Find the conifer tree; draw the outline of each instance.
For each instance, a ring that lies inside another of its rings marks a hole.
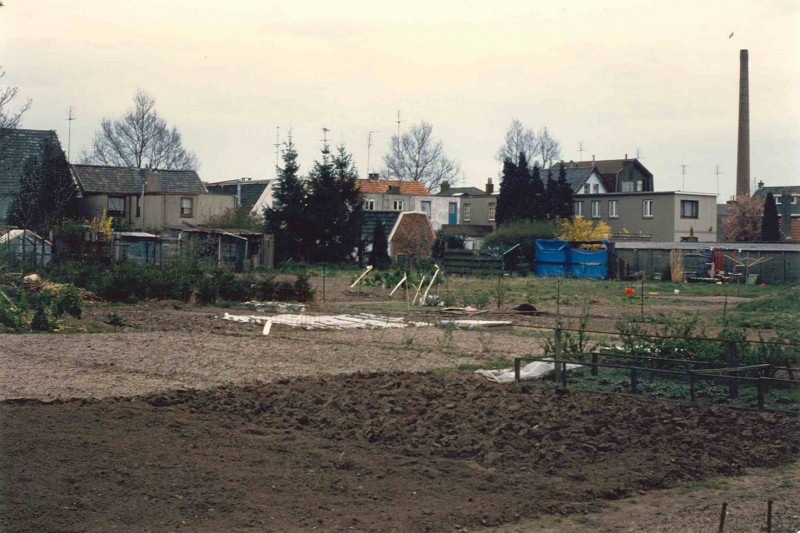
[[[315,229],[311,257],[312,261],[337,262],[347,260],[359,247],[362,210],[359,192],[356,185],[357,173],[351,156],[341,144],[338,148],[336,154],[332,157],[326,144],[322,150],[322,161],[316,161],[310,175],[308,209],[313,220]]]
[[[514,199],[520,194],[521,189],[517,181],[517,165],[508,158],[503,161],[503,168],[499,193],[497,202],[495,218],[496,225],[499,227],[503,224],[514,220]]]
[[[390,258],[388,254],[388,242],[385,228],[381,220],[378,220],[373,233],[372,242],[372,248],[369,255],[369,264],[378,269],[385,268],[390,262]]]
[[[530,172],[528,198],[528,204],[525,210],[526,215],[525,218],[532,220],[543,220],[547,219],[547,210],[544,185],[541,178],[540,169],[538,165],[534,165]]]
[[[548,169],[546,183],[545,194],[546,218],[549,219],[557,218],[559,200],[558,202],[558,185],[557,181],[553,179],[552,169]]]
[[[283,167],[277,167],[278,177],[274,195],[275,200],[273,208],[266,208],[264,214],[266,232],[275,235],[276,259],[281,262],[291,259],[300,260],[308,259],[307,244],[310,240],[313,232],[313,223],[310,219],[308,208],[308,193],[305,183],[300,179],[297,159],[298,155],[291,134],[284,144],[282,153]]]
[[[761,240],[765,242],[777,242],[780,240],[779,221],[776,203],[775,199],[772,193],[768,193],[765,200],[761,228]]]
[[[557,183],[557,189],[558,194],[555,196],[556,200],[554,215],[558,218],[571,220],[574,216],[573,197],[573,191],[571,186],[566,179],[566,167],[562,164],[559,170],[559,175]]]

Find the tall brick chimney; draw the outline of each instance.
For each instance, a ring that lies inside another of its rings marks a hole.
[[[492,195],[494,191],[494,188],[491,177],[489,177],[485,187],[485,194],[488,195]]]
[[[740,50],[740,75],[739,98],[738,144],[737,157],[736,188],[736,198],[750,195],[750,163],[749,116],[749,84],[748,61],[748,50]]]

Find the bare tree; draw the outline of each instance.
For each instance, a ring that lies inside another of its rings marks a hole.
[[[521,121],[514,119],[506,132],[505,141],[496,154],[496,159],[501,162],[508,158],[515,166],[519,164],[520,153],[524,153],[527,160],[532,166],[539,166],[546,169],[555,161],[559,160],[561,156],[560,142],[552,136],[546,126],[537,133],[531,129],[525,128]]]
[[[756,197],[743,196],[728,204],[727,209],[722,221],[722,228],[726,241],[745,242],[753,242],[761,237],[761,227],[764,208],[764,199]]]
[[[501,162],[508,159],[518,166],[520,154],[524,153],[527,160],[533,159],[536,155],[538,151],[538,140],[537,136],[533,130],[525,128],[521,121],[514,119],[506,132],[505,141],[496,154],[496,159]]]
[[[443,181],[454,183],[459,182],[461,171],[459,163],[446,157],[442,141],[435,139],[432,134],[433,126],[429,123],[423,121],[399,137],[395,134],[392,138],[389,151],[384,157],[385,172],[389,178],[400,180],[421,182],[431,191],[438,189]]]
[[[15,129],[19,124],[23,115],[31,107],[31,100],[29,99],[19,107],[16,111],[12,111],[9,107],[11,103],[18,95],[18,88],[15,86],[5,86],[0,85],[0,132],[10,129]],[[0,66],[0,79],[5,76],[4,70]]]
[[[88,163],[139,168],[146,166],[167,170],[184,169],[196,169],[198,165],[197,157],[183,147],[181,134],[175,127],[169,128],[166,122],[155,110],[155,100],[144,91],[138,90],[134,98],[134,107],[126,112],[122,117],[115,119],[103,119],[100,129],[96,133],[90,150],[81,153],[81,163]]]
[[[545,126],[537,136],[537,140],[536,157],[543,168],[549,168],[553,161],[558,161],[561,156],[561,146],[559,141],[550,135],[547,127]]]

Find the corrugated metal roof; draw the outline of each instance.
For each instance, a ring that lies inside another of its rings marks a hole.
[[[736,250],[759,252],[800,252],[800,244],[772,243],[748,243],[726,242],[657,242],[615,241],[614,244],[616,249],[645,250],[649,249],[658,250],[669,250],[673,249],[688,250],[695,250],[712,248],[723,250],[738,251]]]

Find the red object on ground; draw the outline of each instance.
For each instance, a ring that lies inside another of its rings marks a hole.
[[[635,293],[635,289],[630,287],[626,287],[624,292],[626,293],[624,294],[629,296],[634,294]]]

